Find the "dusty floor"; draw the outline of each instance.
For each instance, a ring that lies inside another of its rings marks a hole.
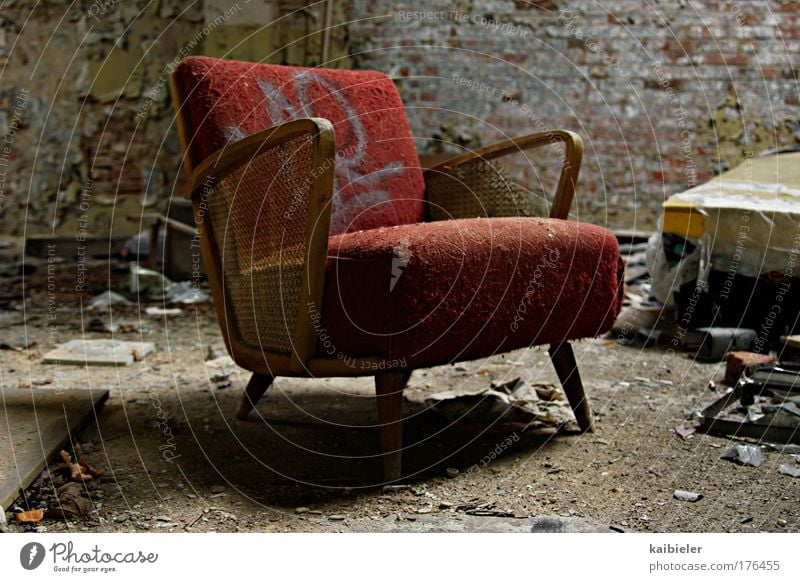
[[[230,377],[230,385],[214,376],[221,371],[207,364],[208,350],[222,350],[222,340],[212,312],[205,306],[185,309],[184,315],[169,320],[148,318],[137,306],[115,311],[115,317],[142,322],[148,330],[116,335],[119,339],[154,341],[158,350],[141,362],[120,368],[52,366],[39,363],[40,356],[58,342],[74,338],[108,338],[108,334],[82,331],[90,313],[82,312],[76,296],[60,295],[50,320],[46,295],[33,287],[24,314],[7,310],[20,302],[8,301],[3,316],[4,338],[26,337],[37,344],[26,351],[0,350],[0,381],[9,387],[110,389],[111,396],[95,421],[79,435],[80,450],[92,464],[107,470],[102,480],[86,487],[95,508],[91,520],[45,519],[38,528],[45,531],[291,531],[504,530],[529,518],[559,515],[598,531],[696,531],[707,532],[800,531],[800,480],[778,474],[778,464],[794,461],[787,455],[767,451],[761,468],[738,466],[718,458],[730,440],[697,434],[683,441],[672,429],[719,395],[708,390],[709,380],[717,380],[722,369],[655,348],[627,347],[602,339],[575,343],[576,355],[597,420],[594,434],[533,434],[517,431],[519,439],[488,464],[482,463],[510,434],[469,434],[453,431],[438,415],[411,407],[406,423],[405,486],[383,488],[371,379],[304,380],[279,379],[258,407],[259,416],[248,422],[235,421],[232,414],[248,374],[240,369]],[[433,391],[488,386],[490,381],[520,377],[533,382],[556,382],[545,349],[530,349],[471,363],[415,372],[407,395],[414,401]],[[63,479],[57,461],[27,493],[33,504]],[[701,501],[691,504],[672,498],[675,488],[703,494]],[[455,478],[447,478],[448,467],[461,470]],[[30,529],[11,523],[11,532]]]

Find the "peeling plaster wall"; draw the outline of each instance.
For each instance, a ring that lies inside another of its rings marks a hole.
[[[15,0],[5,2],[0,13],[0,232],[8,234],[103,237],[129,234],[140,231],[139,214],[154,209],[165,210],[183,176],[179,173],[180,153],[167,86],[168,74],[183,55],[203,54],[248,60],[313,66],[320,63],[322,7],[297,11],[306,3],[268,0],[124,0],[84,0],[74,3]],[[330,36],[332,66],[348,67],[345,27],[337,27]],[[342,7],[333,13],[337,23],[343,20]]]
[[[699,183],[743,160],[746,153],[798,145],[800,138],[800,112],[797,77],[800,48],[800,3],[785,1],[656,1],[610,0],[603,3],[585,0],[463,0],[420,3],[400,0],[354,0],[350,36],[354,67],[379,69],[397,77],[420,148],[427,153],[450,152],[512,136],[559,127],[577,130],[584,138],[586,151],[575,212],[581,219],[618,227],[654,229],[665,197]],[[544,167],[534,162],[533,171]]]

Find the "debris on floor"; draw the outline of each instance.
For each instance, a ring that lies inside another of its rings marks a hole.
[[[191,281],[174,282],[159,272],[144,268],[135,263],[130,264],[130,274],[129,291],[137,296],[140,300],[163,301],[176,304],[193,304],[206,303],[210,302],[210,296]]]
[[[743,376],[750,377],[756,370],[769,365],[775,363],[776,359],[773,355],[749,352],[737,351],[730,351],[726,357],[726,367],[725,371],[724,382],[729,385],[733,385]]]
[[[695,433],[697,429],[693,426],[689,427],[680,426],[676,426],[674,430],[677,435],[683,439],[687,439],[691,437]]]
[[[205,359],[207,361],[213,360],[228,356],[227,352],[223,349],[218,349],[211,345],[208,345],[207,348]]]
[[[755,424],[794,429],[800,426],[800,408],[793,402],[784,402],[777,405],[753,405],[748,408],[748,415],[751,411],[756,413],[758,417],[753,421]]]
[[[4,403],[5,420],[0,431],[0,508],[8,508],[18,496],[20,490],[25,490],[36,478],[49,473],[42,471],[48,460],[54,458],[64,446],[93,416],[108,397],[108,390],[53,389],[49,388],[25,389],[2,388],[0,395]],[[42,479],[47,486],[62,478],[60,471],[51,478]],[[32,429],[37,438],[30,437]],[[26,505],[24,509],[32,508]]]
[[[120,250],[120,254],[125,260],[138,261],[144,261],[150,259],[151,245],[151,231],[146,229],[127,239]],[[166,229],[159,229],[156,245],[156,256],[159,262],[164,255],[164,249],[166,234]]]
[[[148,316],[156,318],[163,317],[173,317],[182,315],[184,313],[182,309],[178,308],[163,308],[155,306],[145,308],[145,312]]]
[[[731,461],[740,465],[749,465],[755,467],[760,467],[765,462],[760,448],[751,444],[737,444],[724,451],[720,458]]]
[[[800,477],[800,465],[781,464],[779,467],[780,474],[787,475],[796,478]]]
[[[800,374],[775,366],[755,370],[750,378],[743,378],[716,401],[698,413],[703,431],[720,435],[733,435],[776,443],[800,443]]]
[[[151,342],[138,342],[100,339],[94,340],[74,339],[58,346],[43,356],[42,363],[47,364],[76,365],[107,365],[114,366],[131,364],[136,361],[141,361],[149,354],[155,350],[155,345]]]
[[[489,502],[478,499],[474,499],[469,502],[461,504],[455,507],[457,512],[462,512],[467,515],[483,517],[514,517],[514,512],[509,509],[496,509],[496,502]]]
[[[69,471],[71,481],[78,482],[83,482],[92,480],[100,477],[104,474],[104,470],[99,470],[94,468],[90,465],[82,458],[74,459],[69,452],[62,450],[59,454]]]
[[[757,337],[756,331],[751,329],[716,327],[705,327],[695,330],[701,337],[699,347],[696,354],[696,358],[702,361],[718,361],[724,358],[730,351],[746,351],[751,349]]]
[[[17,338],[10,338],[0,341],[0,350],[24,351],[37,345],[37,342],[25,336],[21,336]]]
[[[207,368],[211,368],[215,370],[220,370],[229,375],[234,372],[237,368],[236,364],[232,358],[227,353],[215,352],[218,356],[213,359],[205,360],[205,365]]]
[[[36,525],[44,519],[44,509],[34,509],[34,510],[18,512],[15,516],[16,521],[21,524]]]
[[[88,304],[87,308],[91,310],[106,309],[113,306],[129,306],[133,304],[123,296],[109,289],[93,297]]]
[[[165,291],[164,298],[168,303],[191,305],[194,304],[206,303],[210,301],[210,296],[203,290],[197,287],[191,281],[184,281],[171,284]]]
[[[150,299],[155,300],[163,299],[165,291],[174,283],[159,272],[141,267],[138,263],[134,262],[130,264],[130,271],[129,292],[144,300]]]
[[[85,490],[82,485],[75,482],[68,482],[56,489],[56,498],[54,503],[47,510],[45,515],[47,519],[56,519],[60,520],[79,519],[85,520],[90,518],[93,507],[91,500],[84,495]]]
[[[205,361],[206,371],[210,382],[216,385],[217,389],[222,389],[229,388],[232,384],[231,377],[237,372],[238,368],[232,358],[226,354],[221,352],[214,352],[218,357]]]
[[[448,391],[435,393],[427,397],[425,402],[430,408],[443,416],[457,427],[469,431],[480,431],[490,427],[494,430],[512,430],[530,427],[534,428],[559,427],[572,418],[569,407],[553,386],[541,384],[531,385],[517,378],[508,382],[494,383],[492,388],[479,389],[468,392],[461,391],[457,393]]]
[[[681,501],[692,502],[696,502],[702,499],[704,495],[693,492],[682,490],[675,490],[673,494],[674,498]]]
[[[89,320],[86,326],[86,331],[102,333],[120,334],[125,333],[145,333],[150,331],[148,327],[137,321],[123,320],[113,321],[98,317]]]
[[[783,445],[777,445],[769,443],[765,443],[764,447],[771,451],[786,454],[793,454],[800,455],[800,445],[791,444]],[[800,460],[797,461],[800,462]]]

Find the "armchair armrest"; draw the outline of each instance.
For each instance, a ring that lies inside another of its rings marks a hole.
[[[429,203],[435,207],[440,204],[446,208],[454,190],[466,190],[472,197],[503,195],[504,190],[513,189],[514,185],[501,173],[499,168],[490,163],[494,159],[556,142],[563,142],[565,146],[564,160],[559,181],[549,215],[553,218],[567,219],[579,174],[583,151],[582,139],[572,131],[554,130],[529,135],[500,142],[454,157],[430,168],[424,173]],[[487,173],[494,175],[492,179],[486,180]]]
[[[229,351],[238,363],[249,369],[266,373],[301,371],[317,347],[313,324],[322,299],[333,186],[334,154],[334,133],[331,123],[325,119],[306,118],[288,122],[257,133],[211,154],[194,169],[183,194],[192,201],[200,242],[217,313]]]

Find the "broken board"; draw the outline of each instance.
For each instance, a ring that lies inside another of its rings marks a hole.
[[[51,458],[69,442],[73,440],[75,432],[82,429],[108,397],[109,392],[105,390],[22,389],[2,388],[0,392],[0,478],[0,503],[5,511],[19,495],[39,474]]]
[[[82,365],[107,365],[111,366],[126,365],[141,360],[156,348],[152,342],[121,341],[110,339],[91,340],[75,339],[60,345],[43,356],[42,363],[47,364]]]

